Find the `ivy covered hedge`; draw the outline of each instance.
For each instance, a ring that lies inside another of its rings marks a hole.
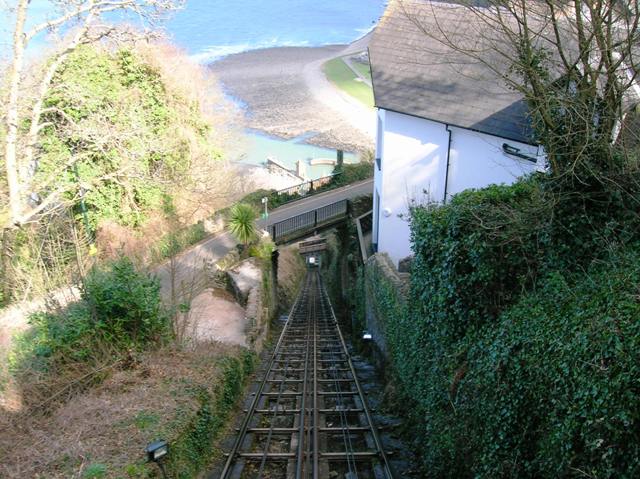
[[[640,331],[638,291],[640,276],[640,255],[637,251],[637,218],[623,192],[596,190],[577,196],[550,196],[546,177],[532,177],[510,186],[494,186],[457,195],[447,206],[413,208],[411,222],[414,253],[410,289],[405,303],[384,273],[368,264],[366,279],[367,291],[381,325],[401,398],[412,426],[412,433],[429,477],[530,477],[637,477],[640,472]]]
[[[526,288],[534,282],[539,266],[539,247],[544,232],[530,226],[538,222],[539,213],[545,206],[535,179],[532,178],[509,187],[494,185],[479,191],[470,190],[454,197],[446,208],[436,205],[413,209],[411,222],[413,250],[415,254],[413,295],[417,309],[415,313],[430,322],[430,327],[444,334],[448,341],[460,338],[471,324],[479,324],[492,320]],[[438,311],[438,315],[431,315],[431,311]]]
[[[466,341],[468,373],[463,376],[452,400],[457,409],[442,416],[453,437],[466,438],[465,455],[474,458],[474,470],[484,477],[640,477],[640,304],[637,293],[640,282],[640,257],[636,247],[618,254],[607,264],[594,266],[586,274],[574,275],[553,274],[536,293],[528,295],[503,314],[497,327],[484,329]],[[468,434],[470,426],[477,424],[472,435]]]

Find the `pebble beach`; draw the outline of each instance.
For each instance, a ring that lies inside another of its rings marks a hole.
[[[318,146],[357,152],[373,149],[374,142],[375,112],[341,91],[327,80],[321,67],[324,63],[333,58],[366,48],[368,35],[350,45],[341,45],[317,47],[284,47],[261,49],[228,56],[210,65],[211,70],[221,82],[225,92],[246,106],[246,121],[249,128],[286,139],[313,133],[307,141]]]

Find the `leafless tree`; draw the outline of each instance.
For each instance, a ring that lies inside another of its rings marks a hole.
[[[556,177],[581,181],[589,177],[625,173],[630,165],[617,148],[616,140],[627,113],[640,99],[637,80],[640,9],[638,2],[622,2],[618,0],[490,0],[482,2],[463,0],[448,4],[425,0],[396,0],[396,5],[425,35],[425,48],[435,45],[448,51],[446,61],[462,65],[480,65],[508,88],[522,94],[528,105],[537,140],[545,148],[551,171]]]
[[[125,13],[129,19],[136,19],[143,34],[150,34],[156,25],[167,13],[180,7],[184,0],[59,0],[52,2],[55,9],[47,20],[27,30],[26,27],[30,0],[17,0],[14,8],[15,24],[13,35],[13,51],[10,60],[6,100],[4,104],[4,162],[8,193],[8,219],[4,221],[5,226],[20,225],[30,221],[57,202],[62,191],[54,189],[42,196],[38,195],[43,189],[33,184],[37,167],[35,151],[39,133],[43,127],[41,120],[46,112],[44,101],[49,87],[56,73],[69,54],[81,45],[119,34],[132,32],[111,26],[104,16]],[[34,38],[48,33],[61,35],[65,38],[44,67],[34,89],[35,94],[25,106],[25,51]],[[20,126],[25,124],[29,125],[25,133]]]

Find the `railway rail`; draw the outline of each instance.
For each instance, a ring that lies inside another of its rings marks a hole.
[[[250,406],[247,410],[220,477],[224,479],[275,478],[298,479],[308,478],[391,479],[393,475],[334,313],[318,271],[310,268],[264,372],[259,381]]]

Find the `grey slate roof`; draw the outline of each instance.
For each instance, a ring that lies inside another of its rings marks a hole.
[[[474,130],[508,139],[529,143],[534,141],[527,115],[527,107],[520,94],[509,90],[495,72],[482,62],[475,60],[434,38],[449,38],[452,44],[474,50],[499,71],[507,67],[507,59],[497,56],[491,48],[491,42],[499,42],[499,39],[487,38],[485,25],[474,15],[459,5],[426,0],[392,0],[375,31],[369,47],[372,70],[375,102],[377,107]],[[502,42],[500,50],[505,52],[507,44]]]

